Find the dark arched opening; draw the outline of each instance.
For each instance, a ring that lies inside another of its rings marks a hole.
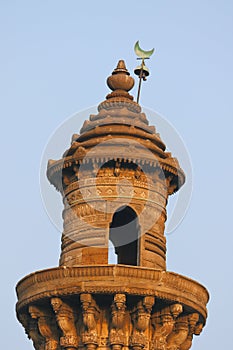
[[[133,209],[128,206],[121,208],[117,210],[113,216],[112,222],[110,226],[109,238],[115,247],[115,251],[117,255],[117,264],[133,265],[135,266],[139,265],[139,228],[138,219],[137,215]]]

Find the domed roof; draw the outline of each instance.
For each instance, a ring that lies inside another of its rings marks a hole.
[[[140,164],[147,164],[152,167],[159,166],[165,173],[166,177],[173,176],[173,185],[170,189],[170,194],[178,190],[183,184],[185,180],[185,176],[176,158],[172,158],[171,153],[165,151],[166,147],[156,130],[154,126],[149,125],[146,115],[143,113],[139,104],[135,102],[129,92],[134,87],[134,80],[130,75],[123,60],[120,60],[116,68],[107,79],[107,83],[112,92],[107,95],[105,100],[99,104],[97,115],[90,115],[89,120],[85,121],[80,131],[80,135],[73,135],[71,147],[65,152],[62,159],[57,161],[49,161],[47,174],[50,182],[54,184],[57,189],[61,189],[57,179],[57,174],[65,168],[85,162],[102,160],[106,161],[119,159],[126,161],[134,162],[140,166]],[[98,152],[88,152],[92,149],[98,145]]]

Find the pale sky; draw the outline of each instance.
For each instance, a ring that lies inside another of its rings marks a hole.
[[[1,212],[2,216],[1,273],[1,333],[1,347],[6,350],[15,349],[33,350],[32,343],[27,339],[22,327],[16,319],[14,310],[16,301],[15,285],[24,276],[34,271],[57,266],[60,252],[60,234],[47,215],[41,199],[39,180],[41,157],[52,133],[66,118],[101,102],[109,91],[105,83],[107,77],[115,67],[119,59],[124,59],[131,74],[138,63],[132,48],[138,39],[144,49],[156,48],[156,52],[147,63],[150,69],[151,75],[143,86],[141,101],[142,105],[164,116],[176,129],[183,140],[190,155],[193,171],[193,193],[189,209],[181,224],[173,233],[167,236],[168,244],[167,260],[168,270],[193,278],[207,287],[211,297],[208,307],[209,319],[200,337],[195,337],[192,349],[196,350],[209,349],[216,350],[232,348],[231,335],[233,331],[232,313],[233,309],[232,247],[233,243],[231,223],[232,211],[232,185],[230,180],[233,170],[231,157],[233,121],[232,108],[233,68],[233,1],[210,0],[116,1],[41,0],[27,1],[0,0],[0,32],[1,42],[0,69],[0,83],[1,147],[3,155],[1,176],[2,190]],[[82,122],[80,119],[73,133],[78,132]],[[70,138],[63,140],[69,146]],[[136,88],[132,92],[136,97]]]

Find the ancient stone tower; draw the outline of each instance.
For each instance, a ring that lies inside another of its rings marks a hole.
[[[36,272],[22,279],[17,286],[17,316],[36,350],[129,350],[186,350],[191,347],[193,335],[199,335],[206,321],[207,313],[208,292],[203,286],[188,278],[166,270],[166,240],[164,234],[164,226],[166,219],[166,207],[168,196],[177,191],[185,183],[185,176],[176,159],[165,151],[165,146],[154,126],[149,126],[146,116],[141,112],[141,108],[128,92],[134,86],[134,80],[129,74],[123,61],[119,61],[118,65],[106,82],[112,91],[98,107],[98,114],[90,116],[81,129],[79,135],[73,135],[71,146],[59,161],[49,161],[47,174],[49,180],[63,196],[64,208],[63,214],[64,226],[59,267]],[[118,260],[117,264],[109,264],[109,240],[114,245]]]

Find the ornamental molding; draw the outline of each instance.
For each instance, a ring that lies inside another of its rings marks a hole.
[[[183,276],[170,272],[138,267],[123,265],[101,265],[85,266],[73,267],[61,267],[40,271],[27,276],[20,281],[17,286],[17,292],[18,298],[17,309],[19,310],[29,304],[30,302],[49,297],[65,295],[79,294],[83,292],[102,294],[123,293],[135,295],[149,295],[164,299],[182,303],[200,312],[205,319],[207,315],[206,307],[209,297],[207,290],[201,285],[195,281]],[[131,284],[127,283],[130,277]]]

